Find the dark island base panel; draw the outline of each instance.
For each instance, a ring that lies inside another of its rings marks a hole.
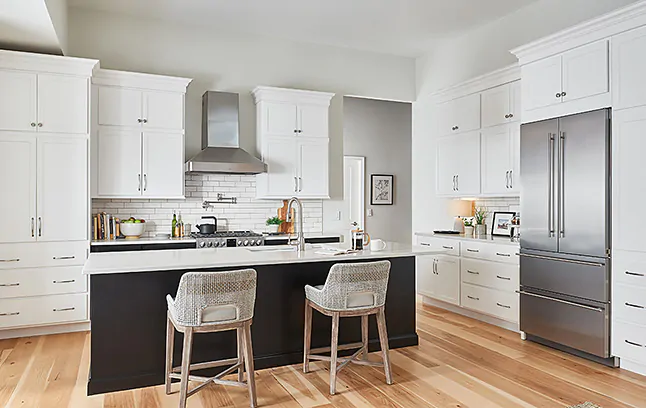
[[[90,308],[92,329],[90,378],[88,384],[88,395],[110,392],[163,384],[165,367],[166,294],[175,294],[181,276],[186,270],[91,275],[90,282],[92,296]],[[337,262],[309,263],[254,266],[258,273],[258,285],[252,336],[256,369],[261,369],[298,363],[302,363],[304,311],[304,286],[323,284],[332,265]],[[392,263],[386,306],[386,315],[390,347],[397,348],[418,345],[416,330],[415,257],[389,259]],[[207,334],[195,334],[192,363],[235,357],[236,353],[235,331]],[[331,319],[313,311],[312,348],[329,346],[331,334]],[[360,318],[341,318],[339,344],[360,342]],[[376,319],[370,316],[370,351],[379,350]],[[174,366],[181,364],[182,333],[176,333],[174,356]],[[233,268],[214,268],[209,271],[230,270]],[[217,368],[202,373],[215,375]]]

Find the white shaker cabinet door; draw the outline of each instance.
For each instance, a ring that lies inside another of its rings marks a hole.
[[[426,296],[431,297],[435,296],[436,277],[435,272],[435,256],[426,255],[424,256],[416,256],[416,263],[417,287],[417,293]]]
[[[457,305],[460,305],[460,258],[451,256],[439,255],[437,256],[436,275],[434,297],[440,300]]]
[[[562,57],[558,55],[526,65],[522,67],[522,79],[521,83],[523,110],[528,111],[558,104],[562,102],[561,94],[562,92]]]
[[[84,77],[77,77],[62,75],[38,74],[38,130],[42,132],[76,134],[85,134],[89,133],[88,119],[89,115],[88,103],[89,93],[89,79]]]
[[[266,111],[264,117],[265,134],[274,136],[296,136],[298,129],[298,106],[294,103],[272,102],[264,102],[263,104]]]
[[[508,122],[512,108],[510,105],[511,100],[510,96],[511,86],[509,83],[501,86],[487,90],[482,93],[482,127],[485,128],[503,124]]]
[[[141,132],[137,130],[125,130],[100,127],[97,133],[98,144],[97,148],[98,154],[97,167],[98,171],[97,182],[97,193],[99,197],[141,197],[142,178],[141,180]]]
[[[143,132],[143,167],[142,192],[144,197],[165,198],[182,198],[184,195],[184,137],[181,133],[175,134]]]
[[[137,127],[141,126],[143,115],[142,109],[143,103],[143,94],[141,90],[103,86],[99,86],[97,91],[98,95],[98,125],[105,125],[114,126]]]
[[[263,161],[268,165],[268,172],[265,176],[267,181],[267,195],[275,197],[290,197],[296,195],[298,189],[297,162],[297,157],[296,144],[292,138],[285,138],[269,137],[265,142]]]
[[[326,198],[329,196],[328,173],[328,138],[320,141],[316,140],[300,140],[298,144],[298,167],[299,171],[298,190],[298,196],[305,198]]]
[[[613,222],[612,235],[613,250],[639,251],[643,252],[646,248],[646,236],[641,229],[640,216],[643,212],[643,204],[646,199],[646,184],[643,179],[646,171],[646,162],[643,157],[646,150],[646,106],[615,112],[613,116],[613,197]]]
[[[459,196],[471,196],[480,194],[481,190],[480,145],[480,132],[477,131],[457,136],[457,151],[455,159],[458,164],[458,170],[456,182],[457,192]]]
[[[327,138],[329,137],[328,128],[328,106],[322,105],[316,105],[300,104],[298,107],[298,115],[299,127],[297,132],[299,136],[308,137],[314,137]]]
[[[512,193],[519,194],[521,187],[520,160],[520,149],[521,127],[520,123],[513,123],[509,125],[509,137],[510,159],[510,190]]]
[[[509,84],[510,90],[510,116],[508,119],[509,122],[516,122],[521,120],[522,104],[522,90],[521,81],[516,81]]]
[[[436,191],[438,195],[457,195],[456,184],[456,179],[459,169],[458,161],[460,152],[459,139],[454,136],[448,136],[438,140],[436,153],[437,159]]]
[[[37,183],[38,241],[82,241],[88,238],[89,199],[88,186],[88,141],[84,138],[58,137],[38,137],[38,176]]]
[[[144,91],[144,108],[143,113],[144,127],[147,129],[161,129],[175,131],[180,131],[184,129],[184,94],[175,92],[149,91]]]
[[[0,130],[31,131],[36,131],[37,115],[37,74],[0,70]]]
[[[0,214],[5,214],[3,225],[0,229],[0,243],[26,242],[35,241],[36,205],[36,174],[37,170],[36,161],[36,137],[19,133],[1,133],[0,138],[0,151],[2,155],[0,162]]]
[[[599,42],[577,48],[562,55],[562,100],[566,102],[584,98],[609,92],[608,40],[604,40]]]
[[[456,129],[452,132],[457,133],[469,132],[481,128],[481,97],[479,93],[460,98],[454,101],[454,108],[453,117],[456,118]]]
[[[646,27],[642,27],[616,36],[612,38],[612,77],[613,109],[617,110],[646,105],[646,81],[644,81],[644,72],[646,72]]]
[[[510,144],[509,127],[506,125],[483,130],[482,135],[482,139],[481,158],[482,162],[481,166],[482,170],[482,193],[490,195],[501,194],[507,193],[510,189],[511,167],[509,154],[510,150]]]

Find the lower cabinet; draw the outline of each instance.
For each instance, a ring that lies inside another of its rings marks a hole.
[[[480,240],[460,240],[445,238],[418,236],[417,244],[425,247],[444,249],[447,254],[421,256],[417,257],[417,286],[418,294],[452,304],[506,321],[514,323],[519,323],[519,279],[518,246]]]
[[[23,298],[7,299],[0,299],[0,328],[17,328],[29,326],[37,326],[64,323],[79,322],[88,320],[88,296],[85,292],[78,294],[73,294]]]

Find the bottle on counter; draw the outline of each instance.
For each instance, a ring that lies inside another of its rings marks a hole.
[[[171,237],[176,237],[175,232],[176,234],[177,220],[176,213],[174,210],[171,226]]]
[[[184,224],[182,220],[182,216],[180,211],[179,213],[177,223],[176,231],[176,235],[179,239],[180,238],[184,237]]]

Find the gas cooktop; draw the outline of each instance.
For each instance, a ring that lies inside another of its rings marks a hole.
[[[211,234],[193,233],[190,235],[196,239],[196,248],[238,247],[257,246],[264,245],[264,239],[263,235],[252,231],[219,231]]]
[[[197,238],[219,238],[242,237],[260,237],[263,235],[252,231],[219,231],[209,234],[205,234],[197,232],[198,233],[192,233],[190,237]]]

